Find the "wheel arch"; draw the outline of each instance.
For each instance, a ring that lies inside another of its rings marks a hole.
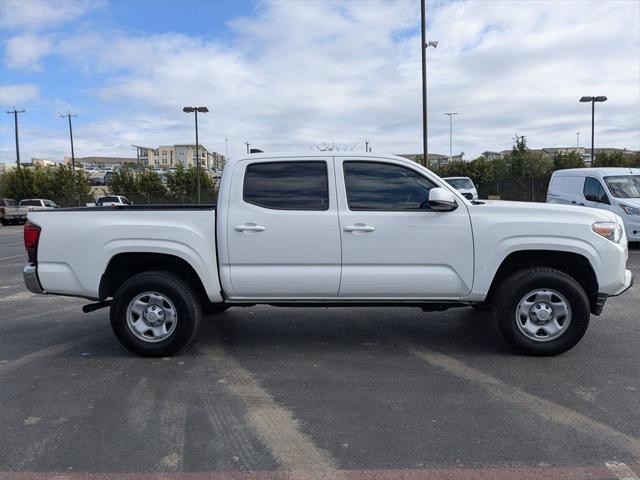
[[[175,255],[151,252],[128,252],[126,253],[119,253],[111,257],[101,278],[99,286],[99,298],[103,300],[113,296],[120,285],[134,275],[150,271],[163,271],[171,273],[182,279],[193,288],[202,302],[209,302],[208,295],[202,280],[192,265],[185,260]]]
[[[491,304],[497,287],[508,277],[513,273],[526,267],[547,267],[556,269],[574,278],[583,288],[589,299],[592,313],[599,314],[598,305],[598,292],[599,288],[596,274],[592,265],[586,256],[574,252],[551,250],[517,250],[504,257],[493,278],[484,303]]]

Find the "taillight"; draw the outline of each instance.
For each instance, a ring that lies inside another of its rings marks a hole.
[[[37,264],[37,253],[39,238],[41,232],[41,228],[37,225],[30,222],[26,222],[24,226],[24,242],[26,251],[27,251],[29,263],[33,264]]]
[[[6,212],[4,207],[0,207],[0,215],[5,215],[5,211]]]

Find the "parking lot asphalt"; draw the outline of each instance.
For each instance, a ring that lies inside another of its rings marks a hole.
[[[23,287],[21,271],[25,261],[20,227],[0,227],[0,478],[5,479],[237,479],[539,479],[637,479],[640,475],[640,291],[638,284],[621,297],[609,299],[602,316],[593,318],[585,338],[572,350],[558,357],[537,358],[515,355],[498,337],[490,315],[463,308],[427,314],[416,308],[233,308],[220,315],[208,317],[196,341],[178,356],[162,359],[137,358],[121,348],[111,333],[106,309],[83,315],[81,299],[32,295]],[[640,249],[630,251],[629,267],[640,276]]]

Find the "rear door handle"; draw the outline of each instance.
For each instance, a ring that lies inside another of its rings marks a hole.
[[[266,227],[258,225],[252,224],[246,224],[244,225],[239,225],[235,227],[235,230],[241,232],[246,231],[261,232],[266,230]]]
[[[355,224],[353,225],[345,226],[344,225],[343,230],[347,232],[371,232],[375,231],[375,227],[362,224]]]

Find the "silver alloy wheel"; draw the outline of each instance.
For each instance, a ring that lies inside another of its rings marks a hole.
[[[172,334],[176,327],[178,318],[176,308],[169,298],[162,294],[155,292],[145,292],[133,298],[127,309],[127,325],[131,332],[138,338],[146,342],[155,343],[164,340]]]
[[[528,338],[538,342],[546,342],[558,338],[566,332],[570,324],[572,315],[570,305],[565,296],[556,291],[548,289],[537,289],[526,294],[519,302],[515,313],[516,324],[521,332]]]

